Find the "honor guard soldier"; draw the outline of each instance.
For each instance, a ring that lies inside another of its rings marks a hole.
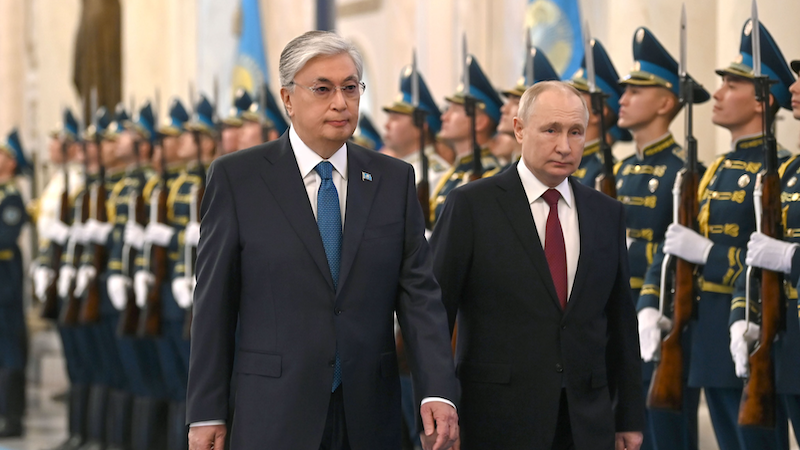
[[[428,159],[428,178],[429,186],[436,186],[443,175],[450,167],[449,163],[436,152],[436,135],[441,131],[441,113],[421,74],[417,75],[419,90],[419,103],[417,107],[425,111],[424,129],[420,131],[414,124],[414,108],[412,96],[412,84],[413,70],[411,65],[405,67],[401,73],[400,82],[400,91],[391,105],[387,105],[383,109],[388,115],[385,127],[384,146],[391,150],[394,156],[412,165],[415,171],[416,181],[420,181],[419,172],[421,168],[422,160],[419,150],[421,132],[425,134],[425,147],[424,152]]]
[[[442,128],[438,136],[455,149],[456,159],[450,170],[443,175],[431,196],[431,225],[435,226],[436,219],[440,213],[447,195],[452,190],[469,182],[477,174],[473,174],[474,162],[474,145],[480,146],[481,163],[483,171],[480,177],[488,177],[500,172],[501,166],[487,146],[494,135],[501,116],[500,110],[502,101],[474,57],[470,55],[467,59],[467,65],[469,85],[460,84],[455,94],[446,98],[448,105],[447,111],[442,116]],[[476,102],[475,115],[475,142],[473,142],[470,118],[467,114],[465,99],[468,96]]]
[[[521,155],[521,144],[517,142],[514,132],[513,120],[518,111],[520,99],[527,88],[539,82],[560,79],[557,72],[541,49],[532,46],[524,60],[523,76],[518,79],[516,86],[501,93],[507,98],[501,109],[501,117],[497,129],[497,133],[492,142],[492,152],[503,165],[508,166],[518,161]]]
[[[25,409],[25,370],[27,355],[27,339],[23,306],[23,270],[21,253],[17,242],[23,225],[28,220],[22,199],[15,183],[15,177],[29,171],[30,167],[26,161],[17,129],[9,134],[6,143],[0,145],[0,438],[21,436],[23,432],[22,420]]]
[[[369,117],[365,114],[361,114],[359,119],[357,128],[350,140],[356,144],[372,150],[381,150],[384,146],[384,144],[379,133]]]
[[[609,142],[623,141],[627,142],[632,139],[630,132],[616,125],[619,114],[620,106],[619,100],[623,93],[623,89],[618,82],[619,78],[617,71],[600,41],[594,38],[591,42],[593,53],[595,72],[596,88],[607,96],[604,105],[604,111],[605,125],[603,129],[608,130],[606,138]],[[602,155],[600,151],[600,138],[601,128],[599,123],[600,115],[595,113],[592,108],[589,108],[590,115],[589,122],[586,132],[586,142],[581,162],[579,168],[572,176],[585,185],[596,188],[596,180],[602,172],[603,166]],[[568,82],[582,93],[587,104],[592,104],[587,78],[585,57],[580,67]]]
[[[692,337],[688,386],[704,389],[717,440],[721,449],[767,449],[788,447],[787,424],[783,407],[777,407],[777,426],[773,429],[738,426],[737,419],[742,392],[742,380],[736,376],[747,372],[742,360],[731,358],[732,348],[747,346],[752,337],[743,335],[747,324],[737,319],[744,317],[744,300],[733,301],[734,286],[745,273],[746,243],[756,228],[753,194],[756,176],[764,167],[763,104],[755,100],[752,46],[752,23],[747,21],[743,29],[739,57],[728,66],[716,72],[722,77],[722,85],[713,95],[715,102],[712,118],[713,123],[731,131],[731,151],[716,159],[700,181],[698,196],[700,200],[699,233],[677,224],[669,225],[663,251],[698,265],[700,293],[695,320],[691,327]],[[776,43],[762,23],[760,30],[761,69],[771,82],[768,116],[774,117],[780,107],[790,108],[790,95],[788,88],[794,78]],[[783,163],[790,154],[781,148],[778,152],[778,162]]]
[[[640,334],[655,330],[653,339],[660,345],[661,331],[657,324],[660,314],[658,308],[658,287],[643,283],[650,267],[660,274],[661,258],[656,257],[657,251],[663,244],[664,236],[673,216],[673,188],[677,174],[684,166],[683,151],[669,131],[669,125],[683,106],[680,97],[680,77],[678,63],[647,28],[641,27],[635,31],[633,42],[634,68],[618,82],[626,89],[617,100],[619,106],[614,112],[618,118],[617,125],[631,132],[636,145],[636,153],[615,165],[617,197],[625,206],[632,294],[637,306]],[[648,426],[643,447],[653,449],[696,449],[698,444],[697,418],[700,390],[684,387],[683,408],[681,414],[655,409],[647,410]],[[646,348],[647,336],[642,335],[643,387],[646,396],[650,386],[654,365],[654,348]],[[705,103],[711,95],[696,84],[691,96],[694,103]],[[595,52],[595,62],[598,66],[598,81],[603,64]]]
[[[254,102],[245,110],[241,113],[242,125],[239,129],[239,149],[249,148],[278,138],[288,128],[288,124],[272,95],[265,84],[262,88],[264,92],[259,100]]]
[[[240,115],[251,106],[252,100],[246,90],[239,88],[235,94],[233,104],[227,117],[221,120],[221,148],[222,154],[227,154],[239,150],[239,138],[240,128],[243,123]]]
[[[774,239],[760,232],[753,233],[747,246],[746,264],[755,268],[766,269],[785,274],[786,295],[787,301],[785,319],[785,332],[774,342],[775,378],[775,389],[790,419],[794,429],[800,429],[800,328],[798,324],[798,311],[797,288],[800,278],[800,252],[796,251],[800,243],[800,164],[800,159],[796,154],[781,166],[779,171],[782,181],[782,215],[784,227],[783,240]],[[792,95],[790,100],[794,118],[800,121],[800,81],[796,80],[789,88]],[[791,61],[791,68],[800,76],[800,60]],[[741,295],[738,289],[736,294]]]

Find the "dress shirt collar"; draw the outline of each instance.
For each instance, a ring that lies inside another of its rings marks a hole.
[[[536,177],[525,164],[521,159],[517,165],[517,169],[530,205],[541,196],[549,188]],[[566,203],[568,207],[572,208],[573,204],[573,196],[569,184],[569,178],[567,178],[554,188],[559,192]]]
[[[289,138],[302,178],[305,178],[310,172],[314,170],[318,163],[324,160],[321,156],[308,147],[301,139],[292,125],[289,132]],[[341,175],[344,180],[347,180],[347,145],[346,143],[327,160],[332,164],[334,169]]]

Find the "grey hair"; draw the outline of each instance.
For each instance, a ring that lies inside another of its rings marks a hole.
[[[569,93],[573,94],[579,98],[583,106],[585,118],[585,122],[588,122],[589,116],[589,111],[585,100],[582,94],[576,89],[568,83],[561,81],[543,81],[535,84],[526,90],[520,100],[517,117],[525,123],[532,113],[535,102],[539,95],[547,91],[560,90],[565,93]]]
[[[358,79],[361,80],[363,73],[363,60],[356,47],[350,42],[333,32],[316,30],[307,32],[295,38],[286,45],[281,54],[279,64],[279,72],[281,87],[291,87],[295,76],[310,60],[318,56],[332,56],[345,53],[350,55],[356,67]]]

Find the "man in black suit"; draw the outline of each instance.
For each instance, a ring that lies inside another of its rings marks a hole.
[[[459,435],[455,407],[457,387],[447,331],[447,317],[433,273],[430,252],[424,237],[424,222],[415,192],[413,168],[406,163],[346,142],[356,128],[359,101],[364,89],[361,58],[354,46],[333,33],[313,31],[292,40],[283,51],[280,58],[281,96],[293,126],[278,140],[219,158],[211,167],[202,209],[187,407],[191,450],[221,449],[226,432],[231,376],[237,384],[231,429],[233,449],[399,449],[401,438],[400,390],[393,332],[393,313],[397,315],[409,353],[426,448],[447,449]]]
[[[457,375],[461,383],[460,421],[462,449],[638,449],[641,442],[644,417],[636,316],[630,293],[623,207],[620,203],[568,177],[579,167],[589,113],[581,95],[574,88],[556,80],[535,84],[524,93],[514,125],[516,138],[522,145],[522,161],[501,174],[452,191],[445,204],[443,215],[433,232],[434,270],[440,283],[451,330],[458,314]]]

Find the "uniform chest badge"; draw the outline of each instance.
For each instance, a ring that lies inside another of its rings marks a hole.
[[[9,226],[13,226],[18,225],[22,217],[22,213],[20,209],[12,206],[7,208],[3,211],[2,218],[4,223]]]
[[[748,186],[751,180],[750,176],[747,174],[743,174],[738,180],[738,186],[741,188]]]
[[[798,201],[796,200],[800,199],[800,193],[794,193],[792,196],[792,201]]]
[[[620,178],[617,182],[616,186],[617,190],[621,189],[621,188],[623,184],[623,179]]]
[[[794,176],[787,182],[787,187],[794,187],[797,182],[797,178],[798,177]]]
[[[655,178],[653,178],[649,180],[648,185],[649,190],[651,193],[655,193],[655,192],[658,188],[659,184],[659,180]]]

